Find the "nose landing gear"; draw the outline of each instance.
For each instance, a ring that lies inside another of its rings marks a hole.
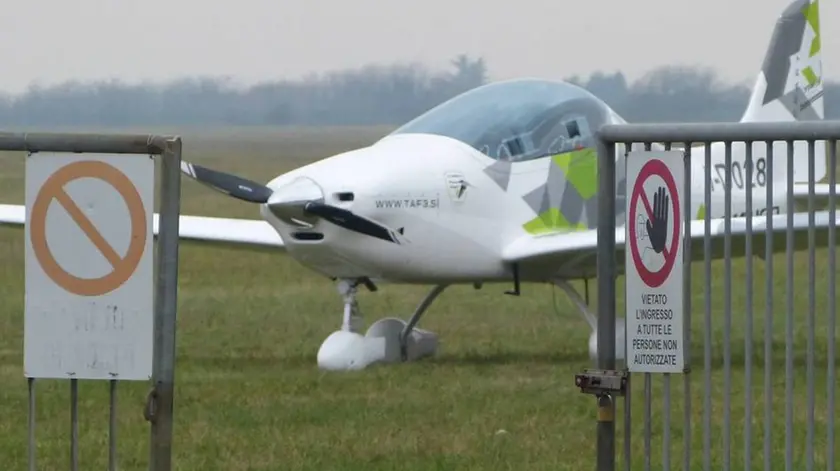
[[[377,363],[392,363],[415,360],[432,355],[437,351],[438,341],[436,334],[416,327],[421,317],[432,303],[446,287],[446,285],[436,285],[418,306],[408,322],[398,318],[385,318],[375,322],[362,336],[363,321],[356,299],[357,289],[360,284],[365,284],[370,290],[375,290],[375,286],[368,280],[339,280],[338,289],[344,301],[344,310],[341,330],[333,332],[322,344],[318,352],[317,361],[319,368],[327,370],[358,370]]]

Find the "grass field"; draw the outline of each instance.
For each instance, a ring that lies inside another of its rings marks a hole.
[[[501,294],[509,286],[456,287],[444,292],[420,324],[440,334],[443,348],[436,358],[412,364],[380,367],[349,374],[326,374],[315,367],[315,353],[322,340],[340,325],[342,303],[332,283],[309,272],[282,253],[183,244],[181,250],[173,461],[177,470],[311,470],[550,469],[594,469],[595,401],[574,388],[574,374],[590,365],[587,353],[588,329],[563,294],[546,285],[525,285],[519,299]],[[262,181],[291,168],[374,140],[388,130],[384,128],[325,130],[184,131],[186,159]],[[24,470],[27,462],[27,388],[22,373],[24,274],[22,229],[0,227],[0,334],[0,460],[3,470]],[[752,465],[762,468],[764,263],[755,260],[755,350],[747,355],[744,348],[745,262],[733,262],[731,450],[732,467],[742,468],[744,456],[745,393],[752,394]],[[69,382],[41,381],[38,385],[37,428],[39,469],[64,469],[69,463]],[[807,255],[796,255],[794,350],[794,468],[806,469]],[[784,469],[785,258],[783,253],[775,259],[774,294],[772,469]],[[125,383],[119,387],[119,463],[122,470],[147,469],[148,427],[141,414],[149,384]],[[105,469],[107,462],[107,384],[80,382],[80,469]],[[815,448],[817,469],[825,469],[826,439],[827,344],[837,333],[827,331],[827,268],[824,249],[817,253],[816,424]],[[721,468],[724,458],[723,262],[713,266],[712,467]],[[703,265],[693,266],[693,377],[691,385],[691,470],[702,465],[703,369]],[[368,325],[384,315],[407,317],[426,290],[418,287],[389,286],[376,293],[361,292],[359,299]],[[183,214],[258,217],[257,207],[230,199],[185,179],[183,186]],[[0,155],[0,203],[23,202],[23,155]],[[682,378],[672,378],[671,466],[681,469],[684,436]],[[643,384],[640,377],[633,382],[633,470],[643,466]],[[653,378],[652,465],[660,470],[663,427],[662,378]],[[744,380],[744,361],[749,356],[754,362],[752,384]],[[620,451],[622,425],[618,422]]]

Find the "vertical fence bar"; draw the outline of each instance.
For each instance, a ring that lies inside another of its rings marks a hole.
[[[787,186],[786,203],[787,207],[786,248],[786,311],[785,334],[785,382],[786,386],[785,403],[785,469],[789,471],[793,470],[793,344],[793,329],[794,287],[793,283],[794,243],[793,218],[795,201],[793,196],[794,168],[794,140],[787,140],[787,170],[786,174]]]
[[[615,250],[616,216],[616,207],[615,144],[598,139],[598,162],[600,194],[598,200],[598,244],[597,259],[598,289],[598,320],[597,333],[598,367],[602,369],[611,370],[615,368],[615,327],[616,291],[615,287],[617,270]],[[611,398],[598,398],[599,413],[607,408],[606,414],[611,420],[599,420],[597,424],[597,471],[615,471],[615,424],[614,419],[615,405]],[[604,403],[604,399],[609,400],[608,404]]]
[[[624,460],[625,462],[624,471],[631,471],[631,460],[632,456],[631,452],[632,422],[631,420],[632,416],[632,375],[628,375],[624,400],[624,434],[625,438],[623,443],[624,449]],[[625,168],[626,170],[626,160],[630,150],[632,150],[632,141],[624,144]],[[626,340],[625,343],[625,370],[627,367],[627,359]],[[629,202],[629,196],[625,196],[625,202]],[[627,339],[626,330],[626,318],[625,321],[625,339]],[[625,306],[626,304],[626,291],[625,293]]]
[[[627,375],[627,391],[624,396],[624,471],[630,471],[631,467],[630,460],[632,458],[630,438],[633,432],[633,423],[631,422],[630,403],[630,393],[633,389],[633,375]]]
[[[746,195],[745,211],[746,215],[745,253],[746,271],[746,307],[744,348],[745,346],[745,391],[744,450],[744,470],[751,470],[752,430],[752,363],[753,341],[753,256],[752,237],[753,207],[753,142],[749,139],[745,144],[745,157],[746,177],[745,181]],[[765,214],[769,216],[771,212],[768,208]]]
[[[650,471],[651,467],[651,461],[652,417],[652,377],[650,373],[644,373],[644,409],[643,413],[644,427],[643,437],[644,441],[644,471]],[[650,142],[644,142],[644,147],[645,151],[651,151],[652,146]]]
[[[767,209],[765,235],[765,311],[764,344],[764,425],[763,462],[765,471],[771,471],[772,435],[772,421],[773,417],[772,402],[772,353],[773,331],[773,248],[772,235],[773,220],[770,214],[773,200],[773,169],[775,164],[774,153],[774,142],[770,140],[766,142],[765,175],[766,203]]]
[[[683,302],[684,322],[683,339],[686,370],[683,374],[684,395],[683,400],[684,405],[683,418],[683,471],[690,471],[691,427],[691,328],[692,324],[691,307],[691,298],[692,286],[691,271],[692,249],[691,227],[692,215],[692,182],[691,149],[692,142],[686,141],[684,145],[685,152],[684,157],[685,193],[684,224],[685,236],[683,240],[684,246],[683,274],[684,280],[684,293]]]
[[[651,449],[652,421],[652,413],[651,409],[652,399],[652,377],[650,373],[644,373],[644,418],[644,471],[650,471],[651,467]]]
[[[108,467],[109,471],[116,471],[116,460],[117,440],[116,436],[117,424],[117,410],[116,405],[117,383],[116,379],[109,380],[109,462]]]
[[[833,471],[835,467],[835,454],[834,450],[835,436],[835,397],[837,380],[836,379],[835,358],[836,352],[836,287],[835,283],[836,243],[836,202],[837,142],[834,138],[828,142],[829,150],[829,163],[828,167],[829,179],[829,195],[828,258],[828,290],[827,363],[827,424],[826,463],[828,471]]]
[[[816,299],[815,288],[816,278],[815,267],[816,263],[815,250],[815,179],[815,141],[809,139],[808,144],[808,235],[809,286],[808,291],[808,326],[806,379],[807,385],[806,465],[807,471],[812,471],[814,467],[814,426],[815,394],[814,377],[815,321]]]
[[[36,446],[35,435],[36,411],[35,378],[31,377],[27,379],[28,387],[28,467],[29,471],[35,471],[36,467]]]
[[[671,375],[667,373],[663,373],[663,399],[662,404],[663,416],[662,421],[663,427],[662,450],[662,469],[665,471],[670,471],[670,460],[671,432],[670,428],[671,418]],[[664,146],[665,150],[670,151],[672,146],[672,142],[666,142]],[[684,207],[682,211],[687,211]]]
[[[171,453],[173,429],[174,387],[174,366],[176,342],[177,307],[179,240],[180,189],[181,185],[180,170],[182,143],[179,137],[167,141],[165,149],[161,157],[161,180],[160,193],[161,197],[160,224],[156,256],[157,276],[155,291],[154,330],[153,385],[155,402],[154,413],[150,434],[150,471],[169,471],[171,467]],[[599,343],[599,350],[603,347]]]
[[[624,471],[629,471],[633,468],[629,460],[632,458],[631,449],[631,439],[633,431],[633,422],[631,422],[631,411],[630,406],[632,402],[630,399],[631,392],[633,389],[633,375],[627,375],[627,391],[624,395]],[[625,361],[627,356],[625,352]]]
[[[74,378],[70,378],[71,402],[71,435],[70,452],[71,470],[74,471],[78,470],[78,379]]]
[[[706,191],[704,197],[705,212],[704,219],[704,315],[704,397],[703,420],[703,470],[707,471],[711,470],[711,330],[712,326],[711,319],[711,236],[711,192],[713,191],[711,175],[711,142],[705,142],[705,154],[704,173]]]
[[[670,461],[670,427],[671,413],[670,374],[664,372],[663,377],[663,389],[664,389],[662,405],[663,411],[663,420],[662,418],[663,428],[662,455],[662,470],[667,471],[671,470]]]
[[[631,451],[631,439],[633,431],[633,423],[631,422],[630,403],[630,393],[633,389],[633,375],[627,375],[627,390],[624,395],[624,471],[630,471],[632,468],[630,461],[632,456]],[[625,353],[625,360],[627,357]]]
[[[627,378],[626,391],[624,399],[624,434],[625,438],[623,443],[624,449],[624,471],[631,471],[631,438],[632,434],[631,407],[632,375],[628,375]],[[625,353],[625,359],[627,358]]]
[[[730,440],[731,434],[731,335],[732,313],[731,274],[732,267],[731,260],[731,224],[732,210],[731,206],[732,190],[732,141],[725,141],[725,169],[726,167],[724,202],[725,217],[724,224],[724,327],[724,390],[723,445],[723,469],[726,471],[730,470],[731,446]]]

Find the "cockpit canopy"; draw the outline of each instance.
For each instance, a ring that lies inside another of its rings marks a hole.
[[[519,79],[484,85],[450,99],[395,130],[390,135],[417,133],[438,135],[453,138],[467,144],[493,159],[512,161],[525,161],[594,146],[594,131],[609,120],[609,107],[586,90],[566,82],[531,79]]]

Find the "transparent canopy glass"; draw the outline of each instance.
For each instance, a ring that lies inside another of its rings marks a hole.
[[[606,122],[609,110],[603,103],[584,89],[565,82],[533,79],[522,79],[493,83],[476,88],[441,104],[397,129],[391,135],[415,133],[438,135],[456,139],[494,159],[516,161],[528,160],[558,154],[593,145],[593,131]]]

